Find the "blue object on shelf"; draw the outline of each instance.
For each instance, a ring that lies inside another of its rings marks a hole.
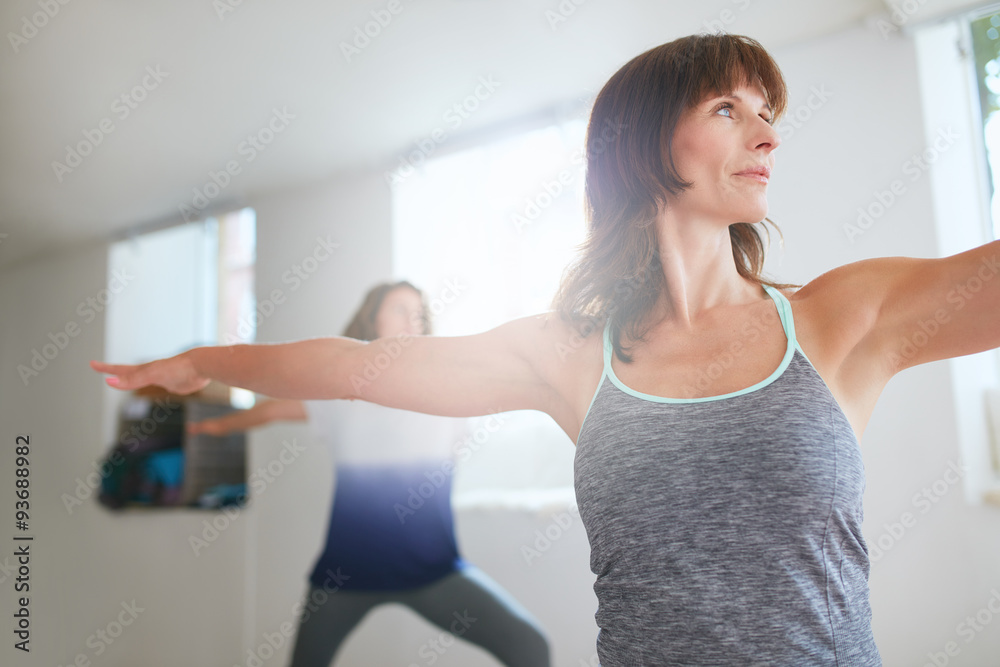
[[[243,505],[246,499],[247,491],[246,484],[224,484],[214,486],[206,490],[198,499],[198,505],[205,508],[218,508],[222,507]]]

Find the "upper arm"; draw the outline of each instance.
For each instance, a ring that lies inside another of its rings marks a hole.
[[[912,259],[900,262],[888,280],[880,313],[876,336],[897,371],[923,363],[980,352],[1000,346],[1000,280],[994,280],[1000,269],[1000,242],[993,242],[953,256],[934,259]]]
[[[819,300],[846,318],[850,333],[845,343],[850,347],[842,358],[886,372],[886,379],[906,368],[933,361],[976,353],[1000,346],[1000,280],[994,280],[1000,270],[1000,240],[948,257],[927,259],[896,257],[867,260],[840,267],[814,281],[828,294]]]
[[[435,336],[402,336],[378,339],[352,349],[348,363],[347,396],[392,407],[446,416],[462,417],[522,409],[534,409],[552,414],[560,403],[557,387],[560,369],[552,364],[554,343],[563,327],[555,316],[544,314],[516,319],[479,334],[447,337]]]

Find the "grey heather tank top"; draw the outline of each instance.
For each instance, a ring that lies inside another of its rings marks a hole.
[[[608,327],[604,332],[604,371],[580,431],[575,456],[575,491],[591,547],[591,568],[596,576],[598,655],[603,667],[668,665],[762,667],[880,667],[881,659],[873,639],[868,590],[869,556],[862,534],[864,471],[858,443],[846,417],[796,341],[790,302],[780,292],[765,285],[778,310],[788,344],[781,365],[767,378],[741,391],[706,398],[674,399],[639,393],[622,384],[613,371]]]

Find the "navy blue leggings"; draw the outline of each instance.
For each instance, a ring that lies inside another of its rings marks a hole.
[[[529,612],[498,584],[479,569],[470,565],[427,586],[401,591],[336,591],[329,594],[323,605],[308,605],[316,611],[304,611],[297,632],[291,667],[329,667],[344,639],[369,611],[378,605],[393,602],[405,605],[448,633],[483,648],[508,667],[549,667],[549,649],[547,641],[538,623]],[[311,586],[306,599],[316,590],[323,589]],[[415,656],[414,664],[423,661]]]

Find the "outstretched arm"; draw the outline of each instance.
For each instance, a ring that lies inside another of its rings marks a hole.
[[[192,434],[204,433],[210,435],[223,436],[233,432],[240,432],[275,421],[288,420],[296,420],[303,421],[308,418],[303,404],[300,400],[289,399],[264,400],[250,409],[235,411],[216,418],[207,419],[197,422],[188,422],[187,427],[187,433]]]
[[[565,325],[549,314],[517,319],[480,334],[453,337],[403,336],[379,339],[367,343],[341,336],[278,344],[256,344],[195,348],[170,358],[137,365],[118,365],[90,362],[95,371],[112,374],[107,383],[122,390],[157,385],[179,394],[195,392],[212,379],[278,398],[301,399],[361,399],[397,408],[447,416],[473,416],[518,409],[535,409],[552,414],[566,407],[555,386],[560,384],[554,376],[570,372],[573,363],[556,360],[556,344],[570,337]]]
[[[830,314],[828,328],[850,344],[855,366],[871,368],[886,380],[906,368],[938,360],[967,355],[1000,347],[1000,240],[949,257],[925,259],[898,257],[865,260],[831,270],[799,291],[802,296],[821,291],[826,292],[824,310]]]
[[[873,341],[884,350],[888,363],[896,372],[919,364],[976,353],[1000,346],[1000,242],[995,241],[968,251],[939,259],[898,259],[887,265],[878,320],[872,335]]]

